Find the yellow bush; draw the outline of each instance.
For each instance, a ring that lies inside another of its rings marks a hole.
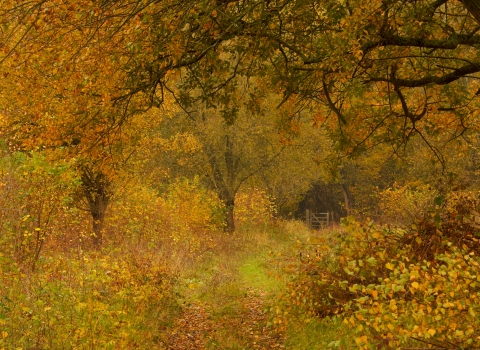
[[[241,191],[237,193],[235,201],[236,201],[235,212],[235,219],[238,226],[252,225],[257,226],[260,224],[265,224],[269,222],[276,212],[274,201],[272,199],[265,191],[258,188],[252,187]]]
[[[157,191],[138,185],[129,187],[118,200],[112,203],[110,210],[112,215],[107,218],[108,237],[119,238],[122,234],[127,238],[141,238],[154,243],[177,243],[187,247],[191,251],[195,251],[201,248],[209,248],[205,244],[214,232],[220,230],[223,226],[223,207],[215,194],[202,188],[197,177],[193,180],[181,180],[170,185],[162,196]]]
[[[40,259],[37,270],[34,274],[23,275],[10,264],[10,272],[3,269],[8,262],[0,258],[0,279],[2,283],[0,298],[0,349],[77,349],[81,348],[118,349],[160,348],[163,340],[162,325],[171,322],[177,307],[173,297],[172,288],[173,280],[167,268],[156,260],[155,255],[143,252],[143,256],[147,260],[138,260],[135,256],[108,254],[86,254],[79,259],[57,254]]]
[[[436,192],[429,185],[414,186],[406,185],[386,189],[379,194],[379,202],[380,208],[384,221],[394,224],[406,224],[414,221],[415,217],[424,213],[428,207],[432,205]]]
[[[297,275],[290,285],[288,294],[284,295],[277,321],[287,321],[283,315],[299,312],[306,318],[321,317],[342,318],[347,325],[351,326],[358,347],[362,349],[389,347],[417,347],[421,344],[439,348],[467,348],[480,343],[480,260],[478,212],[480,206],[477,193],[452,193],[445,199],[437,197],[429,210],[407,226],[402,228],[380,227],[371,222],[363,225],[350,219],[344,222],[344,230],[320,241],[309,254],[305,254]]]
[[[50,164],[41,153],[32,152],[28,153],[16,152],[0,159],[0,243],[2,253],[11,257],[25,268],[33,270],[47,240],[56,240],[67,230],[72,229],[71,225],[78,213],[73,207],[74,200],[71,195],[79,184],[74,172],[68,164]]]

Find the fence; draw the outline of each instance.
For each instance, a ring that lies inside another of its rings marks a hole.
[[[333,213],[314,213],[307,209],[306,212],[306,223],[308,228],[312,230],[314,229],[318,229],[322,227],[326,227],[333,223]]]

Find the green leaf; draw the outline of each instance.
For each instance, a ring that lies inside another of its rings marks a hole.
[[[435,196],[434,202],[437,206],[441,206],[442,203],[444,198],[442,197],[444,196],[437,196],[436,198]]]

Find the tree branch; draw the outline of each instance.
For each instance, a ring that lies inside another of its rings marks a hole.
[[[365,83],[374,82],[383,82],[390,83],[396,86],[401,87],[422,87],[430,85],[443,85],[448,84],[461,78],[469,74],[480,72],[480,64],[472,63],[473,64],[468,64],[456,69],[452,72],[441,76],[428,76],[418,79],[405,79],[382,77],[374,77],[366,80]]]

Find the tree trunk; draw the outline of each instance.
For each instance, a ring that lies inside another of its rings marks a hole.
[[[109,182],[107,178],[103,173],[87,168],[83,168],[81,174],[83,194],[89,211],[92,217],[92,229],[93,233],[92,238],[93,245],[97,248],[101,247],[103,239],[103,228],[106,210],[107,209],[110,197]]]
[[[341,185],[343,194],[344,196],[345,204],[345,208],[347,212],[347,215],[350,215],[353,208],[353,198],[346,183],[342,183]]]
[[[211,169],[211,175],[212,184],[220,199],[225,206],[225,224],[226,222],[225,231],[232,234],[235,230],[234,210],[235,204],[235,197],[236,191],[235,186],[235,182],[237,175],[236,171],[238,167],[238,160],[234,155],[233,148],[233,144],[228,136],[225,137],[226,143],[226,149],[223,154],[226,167],[225,172],[222,172],[217,158],[213,149],[207,147],[207,153],[209,156],[209,161]]]
[[[231,198],[224,201],[226,206],[226,231],[231,234],[235,232],[234,210],[235,203],[234,199]]]
[[[475,19],[480,25],[480,1],[478,0],[461,0],[465,7]]]
[[[234,213],[235,201],[235,184],[238,173],[237,174],[239,158],[235,156],[234,148],[234,144],[229,135],[226,135],[225,140],[225,151],[224,156],[226,168],[226,182],[225,180],[226,187],[224,191],[226,195],[226,201],[225,199],[226,209],[226,214],[227,232],[231,234],[235,231]]]
[[[92,238],[94,246],[97,248],[101,247],[103,240],[103,229],[105,214],[107,207],[107,202],[103,195],[98,195],[96,199],[96,204],[95,202],[93,212],[91,208],[90,211],[92,218],[92,224],[93,236]]]

